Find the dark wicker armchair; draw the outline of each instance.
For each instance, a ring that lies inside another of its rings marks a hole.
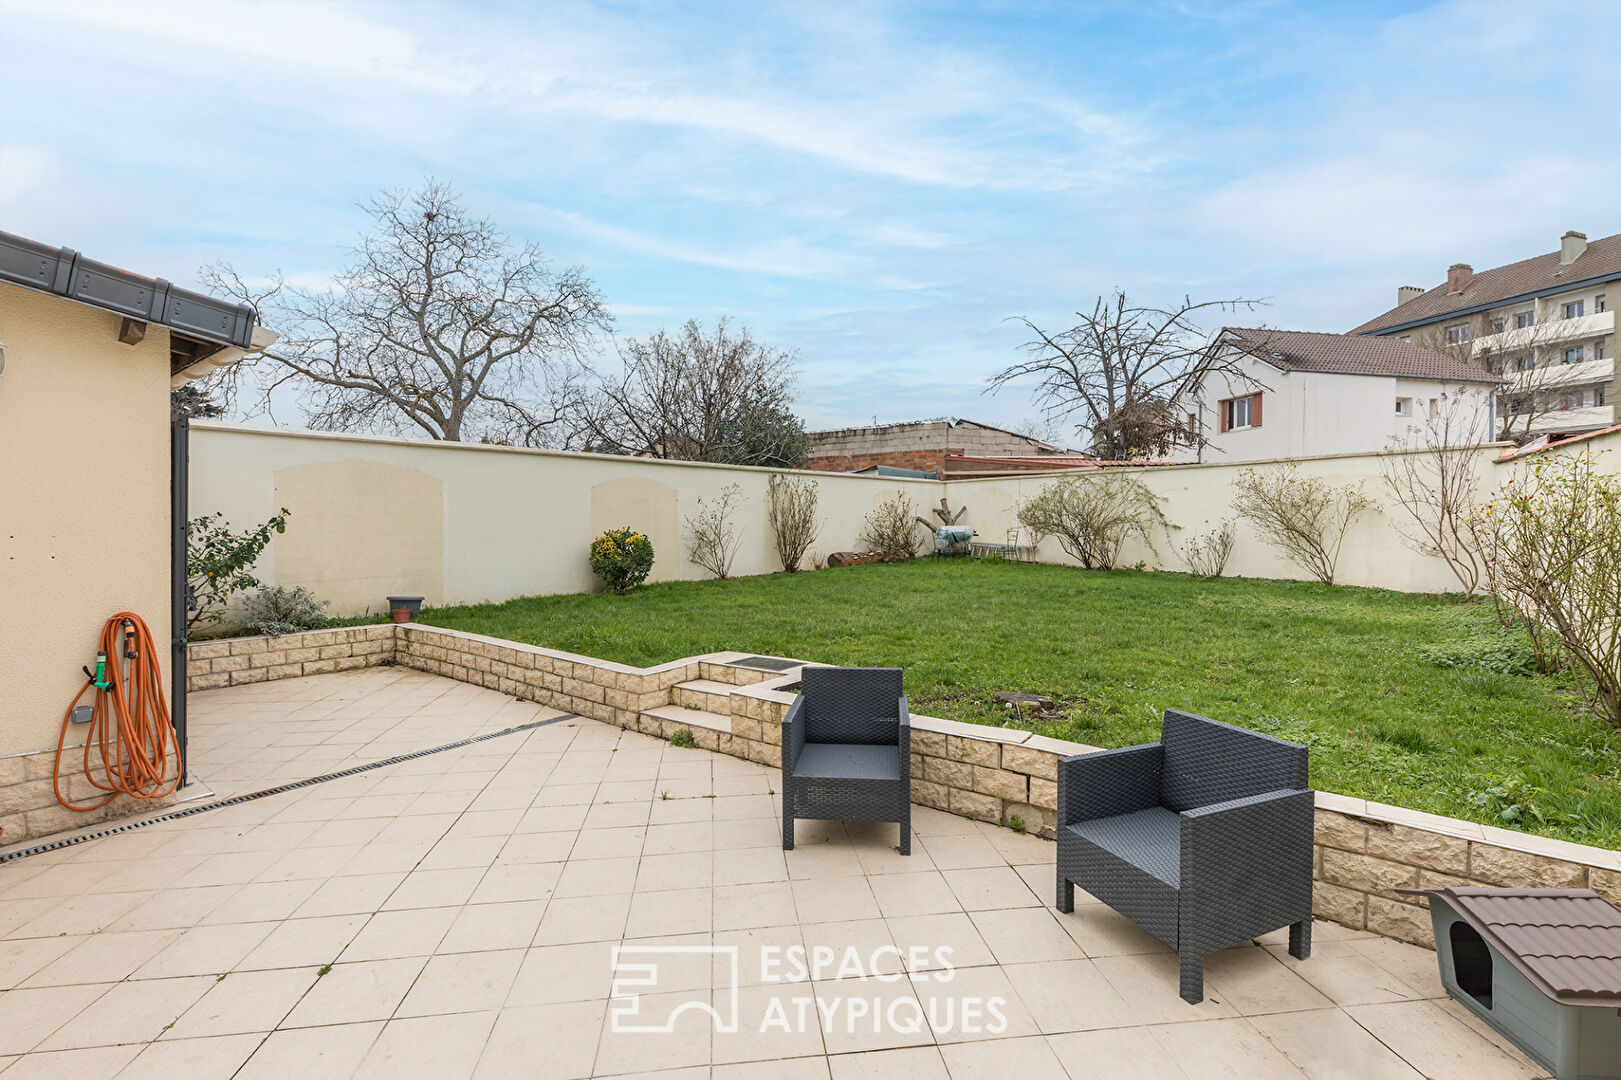
[[[783,848],[793,849],[795,818],[851,821],[894,822],[900,826],[899,849],[902,855],[910,855],[910,729],[908,705],[902,690],[902,670],[897,668],[804,667],[799,694],[786,715],[782,729]]]
[[[1290,955],[1304,960],[1310,952],[1314,794],[1308,787],[1308,750],[1303,746],[1174,710],[1165,711],[1161,742],[1059,759],[1057,779],[1057,908],[1072,913],[1076,884],[1144,928],[1180,953],[1180,993],[1191,1004],[1203,999],[1203,956],[1288,925]]]

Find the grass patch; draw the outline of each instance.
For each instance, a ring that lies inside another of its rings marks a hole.
[[[1162,710],[1173,706],[1302,742],[1312,749],[1312,783],[1319,789],[1611,847],[1621,846],[1621,737],[1577,709],[1575,676],[1525,674],[1518,637],[1498,627],[1490,604],[1385,591],[1250,579],[1203,580],[1168,573],[1098,572],[1016,563],[926,559],[899,565],[867,565],[822,572],[648,585],[629,595],[565,595],[424,611],[420,621],[645,666],[703,652],[738,649],[846,665],[900,665],[914,710],[961,721],[1005,725],[1008,715],[993,700],[998,689],[1045,694],[1061,704],[1061,717],[1018,724],[1041,733],[1109,748],[1156,739]]]

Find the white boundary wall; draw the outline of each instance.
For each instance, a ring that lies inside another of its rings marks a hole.
[[[684,556],[681,521],[735,482],[743,495],[736,519],[742,535],[733,575],[769,573],[780,569],[765,517],[767,480],[774,470],[194,422],[191,440],[191,516],[221,511],[237,529],[260,523],[282,506],[291,510],[287,534],[275,540],[255,571],[267,583],[307,586],[331,603],[335,615],[380,611],[388,594],[423,594],[430,605],[500,601],[520,596],[593,591],[599,587],[588,566],[589,542],[606,528],[627,524],[648,534],[656,549],[653,581],[708,577]],[[986,540],[1002,540],[1012,526],[1015,506],[1053,480],[1050,473],[1013,478],[929,481],[804,472],[818,482],[823,529],[816,551],[855,550],[864,516],[899,488],[925,516],[944,496]],[[1443,564],[1411,551],[1394,528],[1406,516],[1384,492],[1376,454],[1304,459],[1300,469],[1336,483],[1359,482],[1384,509],[1365,513],[1348,534],[1340,561],[1339,582],[1409,591],[1447,591],[1457,584]],[[1231,484],[1244,464],[1209,464],[1133,469],[1159,497],[1173,531],[1156,535],[1153,548],[1130,544],[1122,562],[1170,570],[1186,569],[1177,547],[1231,515]],[[1241,523],[1228,574],[1272,578],[1305,578]],[[1493,464],[1501,448],[1487,447],[1478,465],[1482,499],[1494,488],[1506,467]],[[1050,537],[1036,551],[1041,562],[1071,561]]]

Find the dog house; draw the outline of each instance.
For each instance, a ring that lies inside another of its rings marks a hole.
[[[1451,995],[1561,1080],[1621,1080],[1621,911],[1591,890],[1450,888],[1400,890],[1429,898],[1441,980]]]

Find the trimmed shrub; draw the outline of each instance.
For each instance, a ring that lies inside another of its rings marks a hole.
[[[329,606],[327,601],[320,600],[304,586],[288,587],[276,585],[261,588],[244,602],[245,623],[257,633],[272,636],[280,636],[319,627],[329,621],[323,612]]]
[[[606,531],[593,541],[590,551],[590,563],[594,574],[603,581],[610,592],[626,594],[645,581],[653,566],[654,552],[651,543],[644,535],[627,526]]]

